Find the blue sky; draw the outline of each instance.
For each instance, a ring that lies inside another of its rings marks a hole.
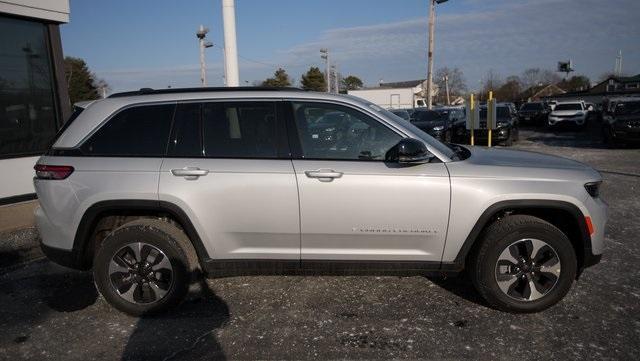
[[[577,72],[596,80],[601,74],[613,70],[618,49],[623,51],[625,73],[640,74],[640,0],[451,0],[437,8],[435,68],[445,66],[462,68],[469,88],[477,88],[489,68],[503,76],[518,74],[530,67],[554,69],[558,60],[572,59]],[[381,79],[392,81],[424,78],[426,71],[426,32],[427,0],[236,0],[236,9],[241,82],[261,80],[272,75],[276,67],[281,66],[296,80],[311,66],[322,66],[319,54],[320,47],[328,47],[342,74],[358,75],[369,85],[374,85]],[[212,29],[207,37],[217,45],[206,51],[209,85],[222,85],[222,27],[221,0],[71,0],[71,22],[61,27],[65,55],[83,57],[95,73],[106,80],[115,91],[144,87],[199,86],[198,48],[195,33],[200,23]]]

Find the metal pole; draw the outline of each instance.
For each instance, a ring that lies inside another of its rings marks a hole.
[[[495,116],[493,113],[490,114],[490,109],[493,109],[492,105],[493,99],[493,92],[489,91],[487,107],[487,120],[486,122],[488,130],[488,147],[491,147],[492,141],[492,129],[489,125],[490,116],[492,117]]]
[[[331,93],[331,84],[330,63],[329,54],[327,50],[326,57],[326,70],[327,88],[327,93]]]
[[[222,0],[222,5],[224,29],[224,41],[226,69],[225,75],[227,86],[231,87],[235,87],[239,86],[239,73],[237,47],[236,30],[235,7],[234,0]]]
[[[429,34],[428,39],[428,59],[427,82],[427,105],[428,109],[432,109],[432,105],[433,85],[432,81],[433,63],[434,36],[434,28],[435,6],[435,0],[429,0],[429,19],[428,30]]]
[[[206,86],[206,73],[205,66],[206,68],[205,61],[205,54],[204,49],[205,51],[204,42],[204,37],[200,38],[199,39],[200,63],[200,72],[201,86]],[[203,25],[200,25],[200,31],[204,33],[204,29]]]
[[[448,80],[448,74],[445,74],[444,79],[446,91],[447,106],[451,104],[450,100],[450,96]]]
[[[475,120],[474,116],[475,112],[474,94],[470,94],[470,106],[471,114],[467,115],[471,118],[470,137],[470,145],[473,146],[474,144],[474,130],[476,118]]]

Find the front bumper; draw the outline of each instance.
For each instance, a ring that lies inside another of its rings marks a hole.
[[[493,129],[492,134],[492,141],[504,141],[509,139],[510,135],[510,128],[496,128],[498,129]],[[488,140],[488,129],[474,129],[474,140]],[[467,130],[467,135],[469,138],[471,133],[470,130]]]
[[[577,125],[584,125],[586,122],[586,116],[568,117],[563,117],[549,116],[548,119],[548,124],[552,126],[554,125],[561,124],[565,124],[569,123]]]
[[[86,270],[87,268],[83,263],[77,251],[57,248],[49,246],[41,242],[40,245],[41,249],[47,258],[51,261],[60,265],[70,268],[82,270]]]

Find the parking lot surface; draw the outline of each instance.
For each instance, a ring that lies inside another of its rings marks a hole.
[[[523,130],[516,148],[559,155],[585,162],[601,171],[605,179],[601,196],[610,204],[610,217],[607,229],[606,253],[601,263],[587,270],[560,304],[542,313],[527,315],[501,313],[486,306],[464,277],[443,279],[419,277],[238,277],[208,280],[180,307],[165,315],[151,318],[132,318],[113,309],[98,295],[90,273],[77,272],[53,264],[31,252],[23,252],[25,265],[4,267],[0,274],[0,359],[113,360],[145,359],[170,360],[226,358],[233,359],[397,358],[460,359],[601,359],[640,360],[640,172],[640,149],[609,149],[601,148],[597,132]],[[35,230],[20,234],[3,235],[0,244],[14,237],[37,237]],[[0,248],[2,260],[7,256],[5,248]]]

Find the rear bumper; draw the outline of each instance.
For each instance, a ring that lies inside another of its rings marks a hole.
[[[70,268],[82,270],[87,269],[82,264],[81,260],[78,253],[73,250],[69,250],[52,247],[48,246],[41,242],[40,246],[43,252],[49,260],[60,265]]]

